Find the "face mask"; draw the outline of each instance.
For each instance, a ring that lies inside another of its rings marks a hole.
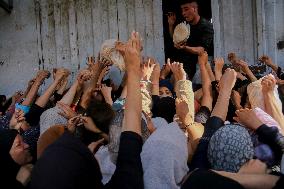
[[[173,97],[167,94],[164,94],[159,96],[160,98],[169,97],[173,98]]]

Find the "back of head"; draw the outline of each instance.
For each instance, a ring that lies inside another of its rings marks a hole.
[[[92,101],[89,105],[86,111],[86,115],[92,118],[92,119],[98,128],[105,133],[107,133],[108,135],[109,130],[109,126],[115,115],[115,114],[110,105],[106,103],[97,101]]]
[[[156,116],[156,117],[160,117],[166,119],[167,122],[170,123],[173,121],[173,118],[176,113],[175,104],[175,99],[171,97],[162,97],[158,102],[156,106],[156,111],[155,113],[153,112]]]
[[[243,127],[239,125],[225,125],[216,131],[212,137],[209,144],[208,149],[208,159],[213,169],[218,170],[232,172],[238,172],[241,166],[248,161],[253,158],[254,154],[254,150],[252,141],[250,136],[247,130]]]
[[[41,158],[40,157],[44,151],[48,146],[54,142],[63,134],[65,129],[64,126],[65,125],[55,125],[46,130],[40,137],[37,143],[37,158]]]
[[[184,134],[180,129],[176,122],[171,123],[161,126],[154,131],[148,139],[143,146],[141,154],[141,159],[144,172],[144,185],[146,189],[157,188],[179,188],[178,184],[182,181],[188,170],[187,163],[188,156],[188,152],[186,138]]]
[[[52,144],[48,146],[41,156],[38,160],[33,169],[32,173],[32,177],[31,181],[30,188],[35,189],[40,188],[44,189],[57,188],[68,188],[72,189],[87,188],[102,188],[100,168],[94,156],[88,148],[82,142],[67,131],[61,136]]]

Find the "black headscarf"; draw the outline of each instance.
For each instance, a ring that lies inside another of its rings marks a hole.
[[[98,163],[94,156],[88,148],[79,139],[75,137],[67,131],[59,138],[59,139],[49,146],[48,146],[35,165],[33,169],[31,183],[31,189],[35,189],[42,188],[40,189],[61,188],[77,189],[82,188],[102,188],[103,186],[101,182],[102,177]]]
[[[0,173],[1,183],[2,186],[7,186],[7,188],[21,188],[23,187],[16,179],[17,174],[21,166],[14,161],[9,153],[15,139],[18,133],[16,130],[12,129],[0,129],[0,165],[1,169]]]

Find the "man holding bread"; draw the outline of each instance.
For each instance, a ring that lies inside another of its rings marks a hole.
[[[214,36],[213,25],[207,20],[199,15],[198,11],[198,7],[197,0],[181,0],[180,4],[182,15],[186,22],[183,22],[174,27],[175,25],[176,18],[175,14],[168,14],[169,31],[171,36],[172,36],[175,48],[178,49],[175,60],[183,63],[185,71],[186,71],[190,80],[191,80],[195,74],[196,70],[196,64],[198,59],[198,55],[207,50],[208,56],[213,56],[213,42]]]

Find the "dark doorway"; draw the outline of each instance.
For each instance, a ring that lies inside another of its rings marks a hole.
[[[169,34],[168,20],[167,15],[170,11],[176,13],[176,19],[177,19],[176,23],[179,23],[185,20],[182,18],[179,2],[178,0],[164,0],[162,1],[163,15],[163,24],[164,40],[165,54],[165,58],[173,58],[176,50],[173,45],[173,42],[171,37]],[[204,18],[205,18],[210,21],[212,21],[212,19],[211,0],[198,0],[199,11],[199,15]]]

